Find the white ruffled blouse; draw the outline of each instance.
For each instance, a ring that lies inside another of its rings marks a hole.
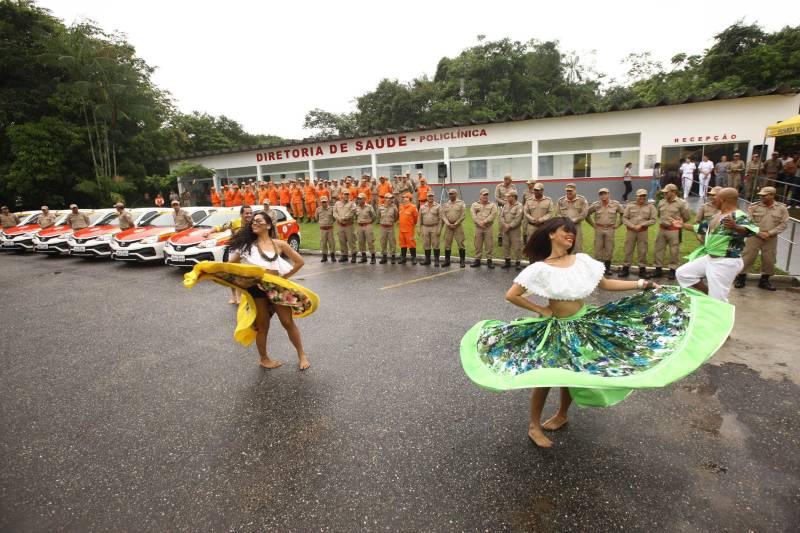
[[[258,250],[257,246],[255,243],[246,251],[242,251],[240,254],[241,262],[247,264],[255,265],[270,270],[277,271],[281,276],[291,271],[292,265],[282,257],[279,254],[274,260],[270,261],[262,257]]]
[[[605,269],[604,264],[583,253],[577,253],[573,265],[566,267],[557,267],[549,265],[542,261],[535,262],[527,267],[514,279],[514,283],[518,284],[531,293],[553,300],[578,300],[583,299],[592,293],[603,277]]]

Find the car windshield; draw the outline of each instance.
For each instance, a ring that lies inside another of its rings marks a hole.
[[[104,225],[108,225],[115,226],[119,225],[118,214],[119,213],[114,212],[108,213],[101,217],[94,225],[100,226]]]
[[[64,224],[69,214],[67,212],[66,214],[59,215],[55,221],[54,225],[60,225]]]
[[[147,227],[173,227],[175,223],[174,213],[165,213],[157,216],[149,220],[143,222],[140,226]]]
[[[109,215],[111,213],[102,214],[104,213],[95,213],[91,215],[90,214],[89,220],[90,218],[90,225],[97,223],[100,219],[104,217]]]
[[[206,217],[199,221],[196,227],[204,227],[211,228],[225,224],[240,217],[239,216],[238,212],[222,212],[224,213],[217,212]]]

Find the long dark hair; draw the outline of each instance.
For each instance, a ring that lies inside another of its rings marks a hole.
[[[555,232],[558,228],[563,227],[566,232],[576,235],[576,227],[570,218],[564,217],[557,217],[544,222],[529,238],[523,251],[528,260],[532,263],[546,259],[552,253],[552,247],[550,235]],[[575,246],[575,241],[568,251],[568,255],[572,253]]]
[[[276,230],[273,222],[270,216],[266,213],[262,211],[255,212],[249,222],[242,226],[240,230],[234,233],[229,243],[229,251],[242,251],[249,250],[252,245],[256,242],[257,236],[253,231],[252,224],[256,217],[262,217],[269,226],[268,233],[271,239],[276,239]]]

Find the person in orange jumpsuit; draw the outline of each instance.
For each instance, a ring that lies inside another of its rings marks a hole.
[[[401,250],[401,258],[398,264],[402,264],[406,263],[406,255],[409,250],[412,264],[416,265],[416,251],[415,230],[419,215],[417,209],[411,201],[412,196],[409,192],[403,195],[401,203],[399,207],[399,238]]]
[[[293,184],[290,188],[291,203],[292,213],[295,218],[299,220],[303,219],[304,212],[303,211],[303,191],[302,187],[298,184]]]
[[[424,177],[419,177],[419,186],[417,190],[417,207],[419,207],[420,203],[424,203],[427,202],[427,196],[431,189],[432,188],[428,186]]]
[[[212,186],[210,190],[210,193],[212,206],[216,207],[220,207],[221,205],[221,200],[219,194],[217,193],[216,188]]]
[[[290,193],[287,184],[284,182],[282,182],[279,191],[279,205],[284,206],[282,207],[288,208],[290,204]]]
[[[239,189],[238,184],[234,183],[231,188],[232,188],[231,202],[231,206],[234,207],[242,206],[244,202],[244,198],[242,193]]]
[[[244,200],[244,205],[248,205],[251,206],[255,205],[256,201],[256,196],[250,184],[245,185]]]
[[[279,205],[279,190],[271,180],[267,188],[267,192],[270,205]]]
[[[370,179],[368,175],[363,175],[361,183],[357,190],[357,194],[364,194],[366,198],[365,200],[365,204],[371,204],[372,197],[372,193],[369,179]]]
[[[305,205],[307,218],[309,222],[314,220],[316,211],[317,201],[317,191],[308,178],[307,177],[303,191],[305,196]]]
[[[322,202],[321,201],[323,197],[327,197],[330,205],[331,201],[331,193],[327,181],[323,181],[318,184],[317,192],[318,202]]]
[[[378,186],[378,205],[384,205],[385,201],[385,195],[388,193],[393,193],[393,188],[391,184],[385,176],[380,176],[379,180],[380,182]]]
[[[232,207],[233,203],[233,192],[232,188],[225,185],[223,185],[222,190],[223,190],[224,202],[226,207]]]
[[[268,194],[267,183],[263,181],[259,182],[258,204],[263,205],[268,199]]]

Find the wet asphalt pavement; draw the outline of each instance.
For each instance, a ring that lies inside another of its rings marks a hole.
[[[174,268],[7,254],[0,257],[0,292],[4,306],[0,347],[0,529],[4,531],[243,531],[378,530],[429,531],[491,530],[790,531],[800,522],[800,387],[789,380],[765,379],[745,364],[704,365],[698,372],[664,389],[637,392],[619,405],[604,409],[572,409],[569,425],[553,435],[554,449],[538,450],[527,438],[529,391],[494,393],[474,387],[461,370],[457,352],[461,335],[479,319],[522,316],[501,298],[515,273],[468,268],[418,283],[380,289],[442,270],[413,266],[321,265],[313,255],[296,279],[321,295],[321,309],[299,323],[313,368],[301,374],[284,330],[275,319],[270,334],[270,353],[285,363],[273,372],[260,369],[255,346],[245,349],[231,340],[235,308],[227,304],[228,290],[207,282],[187,291],[181,284],[182,272]],[[617,295],[596,292],[591,302],[605,302]],[[552,395],[545,414],[551,413],[557,395]]]

